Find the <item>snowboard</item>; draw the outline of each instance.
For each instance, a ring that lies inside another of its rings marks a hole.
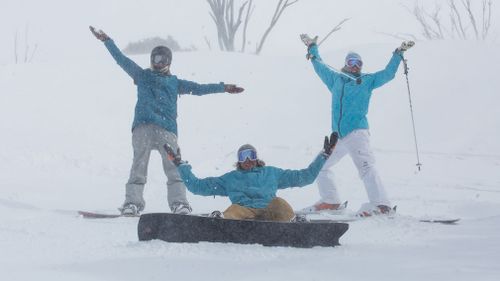
[[[141,215],[138,225],[138,236],[140,241],[146,241],[157,239],[169,242],[185,242],[189,243],[206,242],[236,243],[243,244],[258,244],[266,246],[282,246],[306,248],[317,246],[331,247],[340,245],[339,238],[348,230],[349,224],[331,221],[287,222],[281,222],[246,220],[239,220],[216,218],[193,215],[184,215],[168,213],[151,213]]]

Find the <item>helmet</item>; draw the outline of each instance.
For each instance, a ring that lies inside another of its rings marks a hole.
[[[170,66],[172,59],[172,53],[170,49],[168,47],[164,46],[157,46],[152,50],[150,59],[151,67],[151,68],[155,70],[162,71],[166,69]]]
[[[258,160],[256,148],[249,144],[244,144],[246,145],[242,145],[238,150],[237,156],[238,158],[238,162],[243,162],[247,159],[254,160]]]
[[[349,52],[346,57],[345,60],[345,65],[347,66],[351,66],[355,65],[359,67],[360,69],[362,66],[362,59],[360,55],[354,52]]]

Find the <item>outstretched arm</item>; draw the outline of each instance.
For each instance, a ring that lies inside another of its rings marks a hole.
[[[195,176],[192,172],[192,167],[188,164],[182,164],[178,166],[178,170],[188,190],[194,194],[205,196],[217,195],[222,196],[227,196],[226,190],[223,185],[223,182],[220,177],[209,177],[201,179]]]
[[[282,189],[292,187],[302,187],[310,184],[314,182],[320,171],[326,161],[325,157],[319,154],[314,160],[307,168],[299,170],[281,170],[281,174],[278,183],[278,189]]]
[[[105,33],[101,30],[96,30],[94,27],[90,26],[90,30],[97,39],[103,42],[110,53],[115,60],[122,69],[131,77],[136,81],[140,76],[143,71],[144,70],[133,61],[124,55],[118,48],[115,44],[113,40]]]
[[[227,196],[225,188],[223,186],[223,182],[220,177],[210,177],[203,179],[199,179],[193,174],[191,170],[191,166],[186,162],[182,160],[181,156],[180,149],[175,152],[172,147],[165,143],[164,148],[170,161],[178,168],[179,173],[187,188],[191,192],[198,195],[207,196],[214,195]]]
[[[178,89],[180,94],[191,94],[200,96],[203,95],[215,93],[220,93],[227,92],[232,94],[236,94],[240,93],[244,91],[244,89],[235,85],[231,84],[225,84],[221,82],[217,84],[199,84],[191,81],[179,79]]]
[[[333,151],[335,147],[338,140],[338,133],[332,133],[330,137],[331,138],[325,137],[323,150],[306,169],[298,170],[282,170],[282,172],[278,184],[278,188],[282,189],[290,187],[302,187],[312,183],[315,180],[324,164],[329,157]]]

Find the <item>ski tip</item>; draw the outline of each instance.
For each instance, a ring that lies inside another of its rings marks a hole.
[[[449,224],[450,225],[457,224],[460,220],[460,218],[454,218],[452,219],[421,219],[420,222],[431,223]]]
[[[116,214],[102,213],[83,211],[78,211],[78,216],[83,218],[90,219],[103,219],[110,218],[129,217],[138,217],[141,215],[128,215]]]

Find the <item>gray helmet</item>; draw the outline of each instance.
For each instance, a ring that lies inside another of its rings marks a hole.
[[[157,46],[152,50],[150,58],[151,67],[156,70],[161,70],[170,65],[172,60],[172,53],[170,49],[168,47],[164,46]]]
[[[244,144],[246,145],[242,145],[238,150],[238,153],[244,150],[250,149],[256,152],[256,151],[255,147],[249,144]]]
[[[244,144],[246,145],[242,145],[238,150],[237,154],[238,162],[243,162],[248,157],[253,160],[257,160],[258,159],[257,152],[254,146],[253,146],[249,144]],[[244,153],[247,152],[249,151],[252,153]],[[242,153],[243,151],[243,155]]]

